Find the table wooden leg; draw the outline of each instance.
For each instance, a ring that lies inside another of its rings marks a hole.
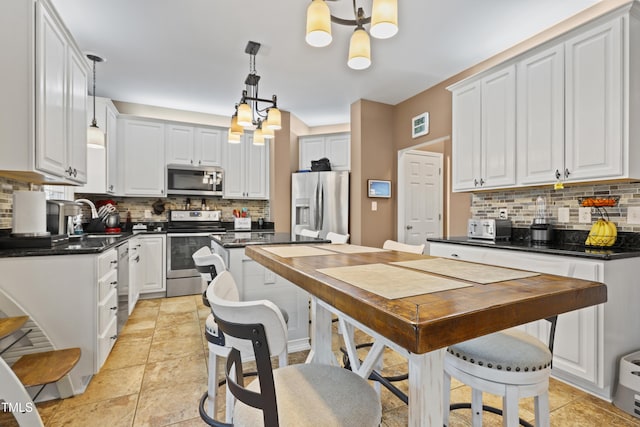
[[[444,348],[423,354],[410,354],[408,358],[409,366],[409,403],[408,407],[409,415],[408,425],[411,427],[441,427],[443,424],[443,368]]]
[[[311,296],[311,313],[312,317],[311,340],[311,350],[305,363],[316,363],[339,366],[337,360],[331,349],[332,343],[332,313],[317,303],[317,298]]]

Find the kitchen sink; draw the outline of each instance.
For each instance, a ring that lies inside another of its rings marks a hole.
[[[115,233],[99,233],[95,234],[85,234],[84,237],[89,239],[96,238],[115,238],[123,236],[121,235],[123,234]]]

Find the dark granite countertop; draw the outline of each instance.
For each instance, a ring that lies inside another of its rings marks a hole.
[[[532,243],[530,240],[522,239],[507,241],[498,241],[496,242],[470,239],[467,237],[451,237],[446,239],[432,238],[426,239],[430,242],[449,243],[487,248],[491,248],[547,254],[569,256],[599,260],[612,260],[636,257],[640,257],[640,249],[621,246],[608,248],[597,248],[587,247],[583,244],[577,242],[557,241],[552,242],[546,245]]]
[[[296,235],[285,232],[268,232],[247,231],[243,232],[228,232],[225,234],[213,234],[211,238],[225,248],[243,248],[248,245],[294,244],[317,243],[330,243],[330,241],[325,239],[313,238]]]
[[[0,258],[11,257],[38,256],[63,255],[84,254],[89,254],[100,253],[112,248],[125,241],[134,235],[131,231],[111,234],[96,234],[84,235],[80,238],[71,238],[68,242],[50,247],[35,248],[25,247],[21,247],[6,249],[0,249]]]

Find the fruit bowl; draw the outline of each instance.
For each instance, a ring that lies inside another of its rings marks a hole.
[[[583,197],[578,199],[580,206],[585,207],[615,207],[617,204],[620,198],[619,196],[608,196],[604,197],[592,196],[587,197]]]

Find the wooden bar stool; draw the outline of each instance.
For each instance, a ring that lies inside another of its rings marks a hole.
[[[0,318],[0,340],[7,338],[13,334],[21,329],[26,323],[28,319],[28,316],[16,316],[14,317]],[[25,332],[19,337],[6,347],[0,351],[0,356],[14,345],[31,332],[31,328]]]

